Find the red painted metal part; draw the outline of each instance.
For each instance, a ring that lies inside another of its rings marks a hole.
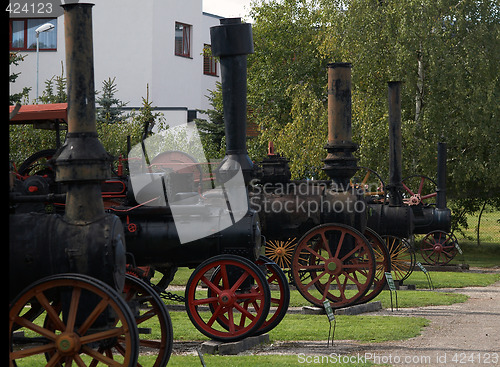
[[[21,106],[18,112],[9,122],[9,124],[31,124],[38,123],[43,121],[47,121],[60,120],[67,121],[67,103],[57,103],[55,104],[25,105]],[[9,106],[9,113],[13,113],[15,106]]]
[[[450,262],[455,257],[458,252],[456,245],[458,242],[456,238],[453,234],[442,231],[434,231],[429,233],[422,239],[421,243],[420,252],[425,261],[429,264],[434,265],[444,265]]]
[[[271,297],[268,283],[264,275],[257,266],[248,260],[237,255],[218,255],[205,261],[198,266],[189,279],[186,289],[186,307],[188,315],[196,328],[203,334],[215,340],[224,341],[237,341],[253,335],[257,332],[265,321],[269,311]],[[203,286],[208,288],[206,296],[201,295],[195,291]],[[203,306],[208,306],[208,314],[206,311]]]
[[[371,286],[374,278],[376,265],[374,252],[368,241],[360,232],[349,226],[335,223],[317,226],[306,233],[299,241],[292,260],[292,276],[298,290],[306,299],[318,307],[322,307],[325,300],[330,300],[332,308],[340,308],[355,304],[367,293]]]

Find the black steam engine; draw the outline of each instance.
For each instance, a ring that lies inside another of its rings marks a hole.
[[[125,268],[125,237],[121,222],[116,215],[105,213],[99,183],[109,177],[109,157],[98,140],[96,135],[93,71],[91,5],[87,4],[64,5],[65,17],[66,51],[68,71],[68,134],[55,162],[56,180],[66,185],[66,204],[64,214],[18,213],[12,212],[9,216],[9,323],[10,367],[42,354],[51,365],[81,361],[80,354],[86,354],[94,361],[114,360],[124,366],[136,366],[139,346],[138,331],[133,313],[121,296],[126,281]],[[113,348],[121,350],[122,354],[112,353]]]
[[[208,192],[201,190],[202,175],[197,173],[199,164],[181,151],[165,152],[150,160],[144,142],[138,146],[144,161],[129,161],[136,175],[109,177],[110,158],[98,141],[96,134],[90,4],[65,5],[66,44],[68,70],[68,130],[65,141],[48,162],[46,167],[30,175],[13,174],[10,196],[10,249],[11,309],[10,313],[11,361],[22,359],[42,353],[48,358],[65,360],[78,359],[80,354],[89,354],[95,360],[115,359],[133,367],[141,357],[138,353],[139,344],[157,348],[155,366],[164,366],[168,361],[172,346],[172,329],[169,315],[158,293],[167,287],[178,266],[196,267],[188,282],[183,299],[190,319],[200,332],[216,340],[233,341],[269,331],[279,323],[287,311],[289,299],[288,282],[281,268],[260,254],[261,232],[257,213],[249,207],[245,181],[247,173],[246,167],[233,159],[235,155],[229,140],[227,155],[215,172],[217,186]],[[212,29],[214,53],[220,55],[224,88],[234,82],[237,89],[246,84],[246,56],[253,48],[251,26],[228,18]],[[231,93],[226,103],[227,121],[239,118],[240,103],[246,104],[246,89],[238,89],[240,93]],[[152,340],[140,324],[153,318],[161,327],[161,341]],[[164,274],[154,291],[149,282],[153,268]],[[45,346],[18,351],[18,344],[40,342]],[[208,235],[193,237],[199,227],[212,230]],[[279,296],[271,299],[270,284],[278,286]],[[25,331],[39,333],[35,339],[22,336]],[[201,296],[196,290],[203,286],[209,290]],[[44,329],[33,325],[41,317]],[[112,305],[105,307],[103,292]],[[92,294],[91,283],[101,287]],[[234,185],[240,176],[242,186]],[[85,339],[86,332],[96,335]],[[113,187],[120,187],[119,192],[113,192]],[[56,213],[47,214],[49,208]],[[40,292],[48,293],[38,298]],[[132,184],[143,181],[144,185]]]
[[[286,159],[271,152],[266,160],[256,165],[248,157],[246,146],[246,81],[247,55],[253,52],[251,25],[236,19],[222,19],[220,25],[211,28],[212,55],[220,58],[226,140],[226,155],[212,173],[214,178],[206,189],[203,163],[180,150],[165,151],[151,157],[145,141],[138,145],[138,156],[129,160],[130,174],[109,178],[109,157],[98,141],[96,132],[90,8],[88,4],[65,5],[68,76],[68,132],[64,143],[51,160],[43,175],[27,176],[17,175],[10,192],[11,270],[11,347],[18,329],[39,330],[31,324],[42,314],[46,316],[41,340],[53,342],[46,358],[69,358],[87,352],[82,334],[109,329],[122,331],[125,335],[103,331],[104,339],[99,348],[126,350],[124,365],[135,365],[139,341],[159,349],[155,366],[166,365],[170,354],[172,341],[170,318],[157,292],[164,292],[179,266],[196,268],[189,279],[183,299],[190,319],[200,332],[214,339],[232,341],[269,331],[281,321],[287,311],[289,299],[288,282],[281,268],[289,269],[293,282],[308,301],[321,307],[327,301],[337,308],[371,300],[381,291],[385,284],[384,272],[391,271],[391,253],[383,236],[409,237],[414,234],[448,230],[450,213],[446,206],[443,166],[439,167],[437,206],[426,206],[417,201],[419,192],[408,198],[404,194],[405,183],[401,178],[401,135],[397,104],[390,103],[391,145],[391,183],[374,197],[352,179],[360,168],[353,154],[357,148],[351,137],[351,65],[347,63],[328,64],[328,137],[324,170],[330,179],[322,181],[291,180]],[[162,328],[162,341],[156,345],[143,335],[138,336],[136,323],[141,323],[139,294],[150,294],[150,306]],[[118,306],[110,305],[91,323],[102,292],[113,293],[110,297]],[[146,283],[151,275],[150,268],[164,274],[154,290]],[[12,346],[11,361],[39,351],[19,352]],[[270,283],[278,285],[279,297],[270,297]],[[47,203],[65,213],[45,214]],[[47,283],[58,289],[43,297],[36,295],[45,292]],[[267,239],[266,253],[277,263],[259,254]],[[98,295],[91,295],[90,284],[99,284]],[[207,228],[213,230],[202,237],[192,234]],[[390,92],[389,99],[399,101],[399,94]],[[65,321],[78,332],[65,331]],[[196,290],[203,286],[208,290],[201,295]],[[74,311],[81,305],[83,317]],[[440,153],[440,164],[444,165],[445,157]],[[27,304],[31,311],[21,314]],[[234,186],[240,176],[242,185]],[[126,305],[119,293],[125,293]]]

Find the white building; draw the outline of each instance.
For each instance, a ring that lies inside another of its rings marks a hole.
[[[128,104],[126,108],[140,108],[149,85],[149,99],[159,112],[164,113],[168,124],[172,126],[193,119],[196,110],[210,108],[206,95],[208,90],[213,90],[220,77],[217,63],[211,58],[203,56],[203,48],[210,44],[210,27],[218,24],[221,17],[202,12],[202,0],[94,0],[93,16],[94,68],[96,90],[101,90],[103,81],[114,77],[118,91],[115,96]],[[55,9],[51,13],[36,17],[23,18],[23,13],[11,14],[10,25],[10,49],[28,56],[17,66],[11,66],[11,73],[21,73],[15,83],[10,83],[10,94],[17,93],[24,87],[31,87],[30,103],[35,100],[36,86],[36,44],[35,29],[42,24],[49,22],[55,25],[55,29],[39,34],[39,96],[43,92],[46,80],[54,76],[61,76],[63,66],[65,71],[64,15],[61,10]]]

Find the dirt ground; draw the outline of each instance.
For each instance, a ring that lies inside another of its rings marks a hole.
[[[314,342],[310,341],[276,342],[254,348],[241,354],[285,354],[298,355],[297,366],[322,360],[327,365],[334,365],[340,361],[370,361],[374,363],[395,366],[415,367],[452,366],[500,366],[500,281],[488,287],[474,287],[454,289],[443,289],[443,291],[461,293],[470,296],[467,302],[446,306],[434,306],[396,310],[386,309],[369,313],[369,315],[385,315],[405,317],[410,316],[423,317],[430,320],[430,325],[425,328],[420,336],[406,340],[377,343],[362,343],[346,340],[335,340],[328,345],[326,341]],[[200,347],[200,342],[174,342],[174,354],[194,352]]]

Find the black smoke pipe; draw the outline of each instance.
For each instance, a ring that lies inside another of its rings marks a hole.
[[[111,176],[110,163],[113,159],[106,151],[98,139],[96,127],[96,117],[93,54],[92,21],[92,4],[74,3],[64,5],[65,29],[65,37],[68,101],[68,133],[65,141],[55,161],[56,169],[56,181],[66,183],[68,188],[65,211],[65,217],[68,222],[82,224],[90,223],[104,216],[104,208],[101,194],[101,182]]]
[[[220,20],[220,26],[210,27],[212,55],[219,58],[221,67],[221,80],[223,99],[223,111],[225,126],[226,148],[226,154],[218,170],[218,177],[225,181],[225,178],[230,178],[241,166],[246,184],[250,181],[254,170],[254,166],[248,155],[246,145],[247,92],[247,55],[254,52],[251,24],[247,23],[242,23],[240,18],[228,18]]]
[[[387,188],[389,196],[389,206],[403,206],[403,199],[401,194],[402,188],[402,150],[401,119],[401,81],[392,81],[388,83],[388,95],[389,117],[389,184]]]
[[[328,153],[324,161],[325,165],[323,169],[339,188],[346,191],[349,187],[349,182],[358,169],[357,164],[357,160],[352,153],[357,149],[357,145],[353,143],[352,139],[351,120],[351,63],[331,63],[327,65],[328,69],[328,142],[325,147]]]
[[[64,12],[67,80],[68,88],[68,133],[65,141],[54,158],[56,181],[65,183],[67,187],[65,214],[25,213],[9,215],[9,230],[12,235],[9,239],[9,263],[13,265],[9,270],[10,287],[9,292],[10,299],[25,287],[37,280],[49,275],[68,273],[85,274],[101,280],[116,289],[122,291],[125,280],[125,248],[123,228],[120,218],[104,211],[101,189],[101,182],[110,176],[110,156],[98,140],[96,127],[92,29],[92,4],[73,3],[64,5]],[[95,306],[90,302],[85,304],[92,310]]]
[[[446,199],[446,171],[447,167],[446,166],[447,154],[446,143],[438,142],[437,158],[438,162],[437,173],[437,190],[436,207],[439,209],[446,209],[447,204]]]

